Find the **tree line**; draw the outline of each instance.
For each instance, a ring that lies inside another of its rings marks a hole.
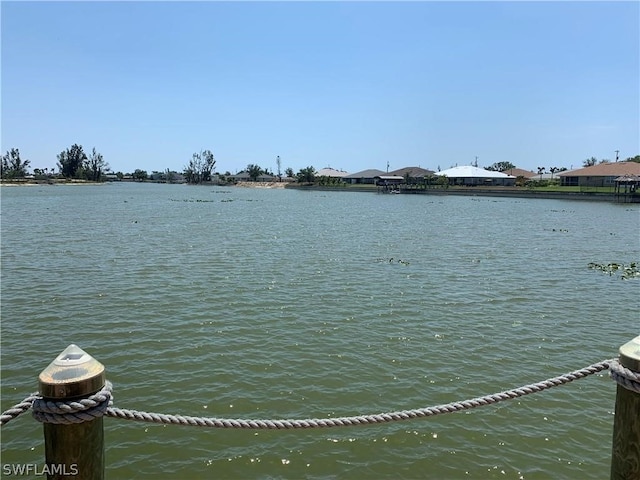
[[[597,164],[607,163],[611,163],[611,160],[607,159],[602,159],[598,161],[597,157],[591,157],[583,161],[583,166],[586,167],[593,166]],[[640,163],[640,155],[637,155],[633,157],[629,157],[623,161],[627,162],[633,162]]]
[[[57,174],[53,169],[34,169],[34,176],[47,178],[51,175],[57,175],[69,179],[81,179],[97,182],[104,181],[106,174],[110,172],[109,165],[95,147],[87,155],[82,145],[74,144],[57,155]],[[189,161],[184,167],[182,175],[188,184],[199,184],[211,182],[213,178],[216,162],[214,155],[210,150],[206,149],[194,153]],[[19,149],[12,147],[2,158],[0,164],[0,178],[7,179],[26,178],[29,174],[30,161],[21,157]],[[180,174],[168,169],[164,172],[152,172],[151,177],[145,170],[137,169],[131,175],[132,179],[138,181],[145,181],[151,178],[170,182],[175,181]],[[300,170],[296,176],[291,168],[285,169],[285,175],[296,179],[301,182],[312,183],[315,177],[315,170],[312,166]],[[250,180],[255,181],[262,175],[275,176],[271,170],[250,163],[241,173],[246,172]],[[280,172],[281,161],[279,155],[277,159],[278,171],[278,179],[282,178]],[[118,171],[117,176],[121,179],[125,176]],[[228,177],[232,175],[228,172],[221,177]]]
[[[74,178],[98,182],[103,181],[110,168],[103,155],[93,148],[89,154],[85,153],[82,145],[75,144],[57,155],[57,165],[60,176],[70,179]],[[203,150],[193,153],[191,160],[185,165],[182,174],[186,182],[192,184],[200,184],[210,182],[214,173],[216,161],[213,153],[209,150]],[[0,167],[0,178],[7,179],[25,178],[29,173],[30,161],[21,158],[19,149],[12,148],[1,158]],[[297,174],[290,168],[285,169],[285,177],[294,178],[301,183],[314,183],[316,171],[313,167],[301,168]],[[255,164],[250,164],[241,173],[246,173],[251,181],[257,181],[260,176],[265,175],[276,177],[272,172]],[[496,162],[484,169],[488,170],[504,172],[517,167],[510,162]],[[150,177],[145,170],[136,169],[131,175],[134,180],[141,181],[146,181]],[[583,161],[584,167],[611,162],[606,159],[598,161],[594,156]],[[46,169],[33,169],[36,176],[46,176],[54,174],[54,169],[50,173]],[[165,181],[170,181],[178,174],[168,170],[161,175],[165,177]],[[551,167],[547,170],[553,174],[557,172],[567,171],[566,167]],[[628,158],[623,161],[640,163],[640,155]],[[281,163],[279,155],[276,160],[278,168],[277,179],[282,179],[280,170]],[[538,167],[537,173],[541,175],[547,171],[546,167]],[[118,172],[118,178],[124,176]],[[228,172],[224,176],[232,176]]]
[[[102,181],[104,176],[110,169],[102,154],[97,151],[95,146],[89,154],[85,153],[81,145],[74,144],[57,155],[57,165],[60,175],[66,178],[82,179],[97,182]],[[0,164],[0,177],[4,179],[24,178],[29,174],[28,169],[31,162],[26,159],[22,159],[18,148],[11,148],[2,158]],[[48,169],[35,169],[34,174],[48,176]],[[51,174],[54,173],[52,168]]]

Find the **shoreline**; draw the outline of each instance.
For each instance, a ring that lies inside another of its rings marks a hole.
[[[640,196],[613,192],[588,192],[538,191],[514,187],[450,187],[448,188],[418,189],[410,188],[406,189],[400,188],[400,195],[465,196],[472,196],[514,198],[549,199],[588,201],[604,201],[616,203],[626,203],[635,204],[640,203]],[[361,192],[378,193],[384,195],[389,194],[374,186],[361,186],[357,188],[291,185],[286,188],[301,190],[348,192]]]
[[[95,182],[84,180],[73,179],[69,180],[50,179],[46,180],[0,180],[0,187],[22,187],[45,186],[68,185],[102,185],[110,182]]]
[[[514,198],[551,199],[589,201],[604,201],[608,202],[636,204],[640,203],[640,195],[632,195],[628,193],[603,192],[549,191],[539,191],[518,187],[451,187],[426,189],[412,188],[400,188],[400,195],[471,196]],[[242,181],[225,187],[268,189],[289,189],[315,191],[362,192],[386,194],[383,190],[374,185],[349,186],[351,185],[338,186],[302,185],[290,182],[256,182]],[[74,179],[70,180],[51,179],[47,180],[0,180],[0,187],[25,187],[71,185],[106,185],[115,182],[95,182]],[[158,183],[156,182],[143,182],[147,183]]]
[[[285,188],[288,183],[286,182],[251,182],[241,181],[232,186],[244,188],[265,188],[269,189],[278,188]]]

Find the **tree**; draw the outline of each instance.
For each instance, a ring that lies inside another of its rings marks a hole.
[[[83,166],[87,160],[87,156],[80,145],[74,144],[71,148],[63,151],[57,156],[58,160],[58,167],[62,176],[66,178],[81,178],[83,171]]]
[[[203,166],[201,173],[203,181],[211,181],[213,172],[215,167],[216,161],[212,152],[208,150],[203,150],[201,154]]]
[[[211,181],[212,175],[216,161],[213,154],[210,150],[202,150],[198,153],[194,153],[189,163],[184,170],[184,176],[188,184],[199,184],[205,182]]]
[[[146,170],[137,169],[133,172],[132,176],[134,180],[142,182],[148,178],[148,174]]]
[[[300,170],[297,175],[297,179],[299,183],[313,183],[315,179],[315,174],[316,172],[314,166],[310,166]]]
[[[0,176],[2,178],[24,178],[28,173],[28,169],[30,162],[29,160],[22,160],[20,156],[19,149],[15,148],[11,148],[1,159]]]
[[[593,166],[597,164],[597,160],[594,156],[590,158],[583,161],[583,165],[584,167],[588,167]]]
[[[542,176],[545,172],[546,168],[544,167],[538,167],[537,170],[538,170],[538,174],[540,174],[540,178],[542,181]]]
[[[553,179],[553,174],[558,171],[559,171],[559,168],[557,167],[551,167],[549,170],[551,174],[551,178]]]
[[[490,166],[489,167],[485,167],[485,169],[491,171],[504,172],[508,170],[516,168],[511,162],[505,161],[501,161],[503,162],[497,162]]]
[[[436,184],[441,187],[444,188],[448,188],[450,183],[449,178],[445,175],[438,175],[437,177]]]
[[[110,168],[108,164],[104,160],[102,154],[98,153],[94,147],[91,154],[90,154],[85,162],[84,173],[87,179],[93,181],[97,182],[101,181],[103,173],[107,172]]]
[[[257,181],[258,177],[263,173],[263,170],[257,165],[253,164],[249,164],[247,167],[246,171],[251,181]]]
[[[640,163],[640,155],[636,155],[635,157],[629,157],[624,161],[629,162],[633,162]]]
[[[294,177],[294,173],[293,169],[289,167],[290,168],[285,169],[285,175],[288,177],[292,178]]]

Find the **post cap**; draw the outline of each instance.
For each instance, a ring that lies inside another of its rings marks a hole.
[[[65,399],[90,395],[100,390],[105,385],[105,369],[103,365],[76,345],[71,344],[56,357],[39,375],[39,392],[44,398]]]
[[[620,347],[619,352],[619,360],[622,365],[627,368],[635,372],[640,372],[640,335],[630,341]]]

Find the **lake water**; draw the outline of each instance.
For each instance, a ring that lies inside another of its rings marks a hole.
[[[640,279],[624,280],[589,269],[587,264],[640,261],[639,205],[573,201],[256,189],[147,184],[110,184],[97,186],[2,187],[2,316],[1,335],[2,411],[37,389],[37,375],[65,348],[73,342],[103,363],[114,386],[115,406],[153,412],[241,419],[320,418],[369,414],[433,406],[505,390],[559,375],[616,356],[619,347],[639,334]],[[352,479],[391,478],[459,479],[601,479],[609,476],[615,383],[604,373],[541,393],[465,412],[375,426],[289,431],[222,430],[148,424],[105,418],[107,478]],[[43,427],[26,414],[2,428],[2,463],[44,464]]]

